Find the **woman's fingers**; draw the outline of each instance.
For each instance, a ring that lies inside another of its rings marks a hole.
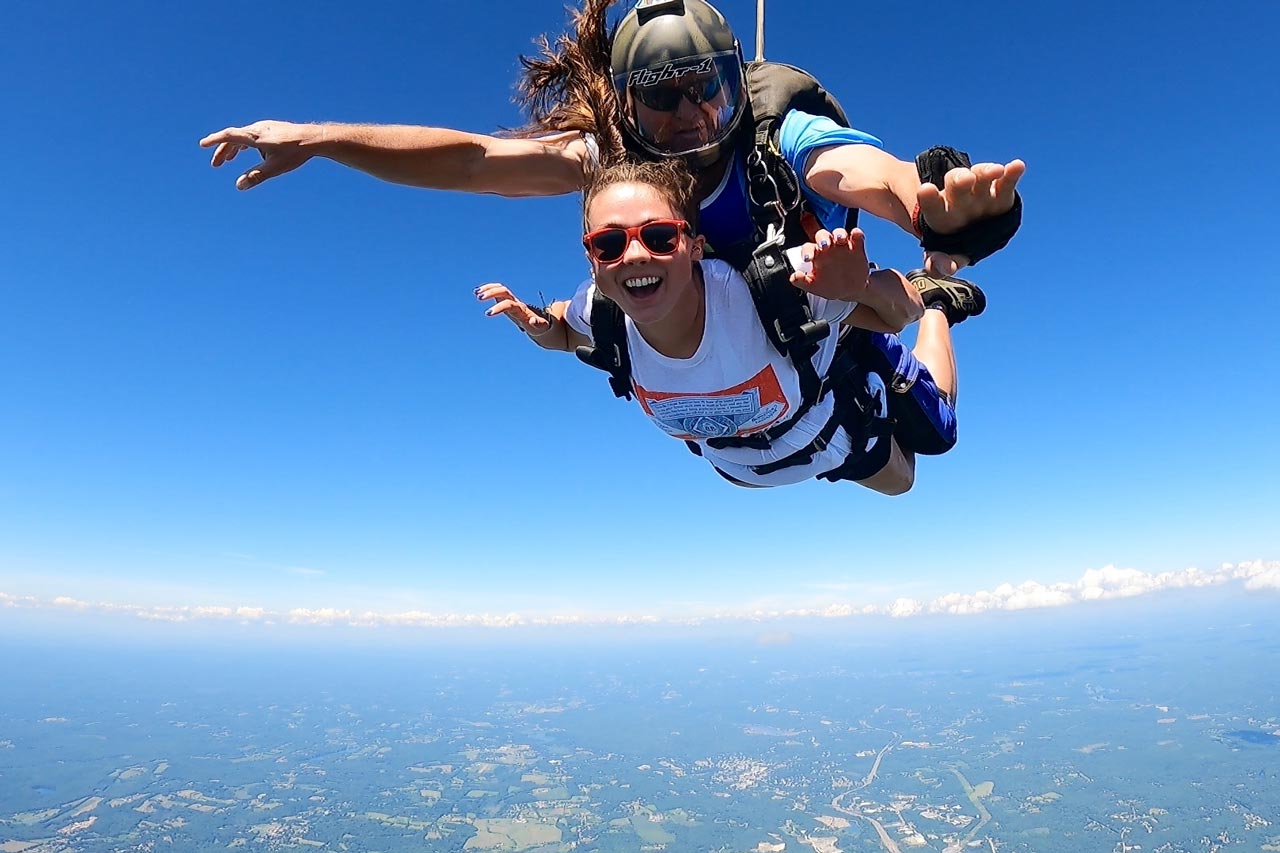
[[[500,314],[507,314],[510,319],[518,322],[516,315],[509,313],[512,309],[516,307],[517,303],[510,299],[501,299],[491,306],[486,311],[486,316],[496,316]]]
[[[514,294],[504,285],[500,283],[486,283],[476,288],[474,292],[480,302],[489,299],[510,299],[514,298]]]
[[[536,332],[544,330],[549,325],[549,321],[533,310],[525,303],[515,297],[507,287],[499,283],[489,283],[477,287],[474,292],[479,301],[493,300],[495,302],[485,312],[486,316],[504,315],[522,330]]]

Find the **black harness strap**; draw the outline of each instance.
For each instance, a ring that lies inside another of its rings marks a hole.
[[[775,221],[783,228],[787,247],[799,246],[811,238],[803,222],[806,212],[816,222],[803,195],[802,184],[794,169],[781,155],[777,135],[783,121],[789,112],[796,110],[829,118],[844,128],[851,126],[846,114],[836,99],[811,75],[801,69],[782,63],[769,61],[747,63],[748,113],[743,124],[753,128],[751,135],[744,132],[738,157],[744,158],[748,166],[748,193],[750,210],[755,229],[754,237],[729,245],[717,245],[709,255],[729,261],[736,269],[743,270],[759,244],[767,239],[768,226]],[[851,229],[857,225],[858,210],[849,209],[844,227]],[[769,210],[775,199],[781,202],[783,211]],[[764,166],[755,174],[750,174],[753,166]]]
[[[789,467],[810,463],[815,455],[825,450],[841,425],[841,419],[837,416],[833,415],[822,428],[817,436],[805,447],[776,461],[756,466],[752,466],[751,470],[757,475],[764,476]]]
[[[844,479],[864,479],[880,470],[888,461],[894,420],[879,414],[885,403],[879,390],[872,392],[868,387],[868,372],[864,349],[870,345],[870,335],[862,329],[850,329],[840,343],[825,382],[835,395],[834,413],[812,441],[804,448],[774,462],[752,467],[753,472],[762,476],[796,465],[810,463],[815,455],[825,450],[838,429],[843,427],[851,442],[851,452],[840,466],[817,477],[833,481]],[[863,449],[873,437],[879,439],[869,454]]]
[[[589,365],[608,372],[610,386],[616,396],[630,400],[632,396],[631,365],[626,336],[625,318],[621,309],[616,303],[601,294],[597,288],[594,292],[591,307],[591,334],[593,346],[578,346],[574,352],[580,360]]]

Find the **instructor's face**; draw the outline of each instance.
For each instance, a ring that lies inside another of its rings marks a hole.
[[[730,105],[728,88],[720,84],[717,75],[689,74],[651,87],[642,96],[638,93],[633,102],[636,124],[643,134],[658,148],[673,152],[683,152],[696,150],[714,141],[719,135],[722,114]],[[656,102],[662,104],[673,103],[672,109],[657,109],[649,105]]]

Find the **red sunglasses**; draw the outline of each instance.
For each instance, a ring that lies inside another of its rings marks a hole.
[[[596,262],[611,263],[621,259],[632,241],[637,239],[649,254],[655,256],[670,256],[678,250],[680,232],[688,231],[689,226],[686,220],[666,219],[657,219],[632,227],[608,226],[587,233],[583,238],[583,243],[590,257]]]

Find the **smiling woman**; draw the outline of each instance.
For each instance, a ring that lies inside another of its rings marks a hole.
[[[542,348],[577,352],[585,362],[609,370],[616,395],[636,398],[651,422],[704,458],[727,480],[741,486],[776,486],[812,479],[853,480],[888,495],[904,492],[913,484],[915,452],[942,452],[954,442],[954,412],[928,370],[892,336],[882,336],[895,353],[885,375],[891,378],[906,364],[915,381],[894,396],[925,401],[915,425],[906,417],[899,435],[889,414],[889,381],[871,368],[877,352],[872,333],[853,327],[857,295],[871,280],[861,232],[819,232],[800,252],[813,262],[799,277],[849,283],[850,300],[828,299],[781,282],[787,294],[761,293],[766,284],[752,284],[723,260],[703,260],[704,238],[697,233],[694,179],[679,159],[652,162],[623,159],[591,173],[584,189],[584,246],[593,273],[572,298],[538,309],[519,300],[504,284],[490,283],[476,289],[478,299],[492,302],[488,316],[505,315]],[[802,306],[804,346],[778,345],[768,330],[776,324],[763,322],[762,300],[780,298]],[[894,271],[876,271],[875,276],[898,276]]]
[[[619,306],[649,345],[666,358],[689,359],[695,354],[703,337],[705,293],[701,267],[693,262],[702,259],[704,239],[696,235],[696,206],[691,203],[694,182],[685,170],[673,165],[659,166],[633,161],[624,161],[600,173],[584,190],[585,221],[590,229],[583,241],[592,262],[595,287],[600,294]],[[590,345],[585,338],[577,345]]]

